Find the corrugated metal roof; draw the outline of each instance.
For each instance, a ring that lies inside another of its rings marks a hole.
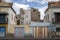
[[[50,23],[48,22],[31,22],[30,26],[50,26]]]

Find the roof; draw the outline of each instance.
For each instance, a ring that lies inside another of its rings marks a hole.
[[[48,22],[31,22],[30,26],[50,26],[50,23]]]
[[[4,12],[0,12],[0,14],[3,14],[8,15],[8,13]]]
[[[11,7],[13,6],[0,6],[0,7],[11,8],[14,13],[16,14],[15,10]]]
[[[45,12],[45,13],[50,9],[48,8],[54,7],[52,8],[56,7],[54,8],[60,8],[60,1],[56,1],[58,2],[50,2],[48,3],[48,7]],[[53,4],[53,5],[52,6],[52,4]]]
[[[45,14],[47,12],[49,8],[48,7],[45,11]]]
[[[58,2],[49,2],[48,5],[53,4],[55,6],[60,6],[60,1],[56,1]]]
[[[8,7],[6,8],[10,7],[13,11],[16,15],[16,12],[15,11],[12,7],[13,3],[1,2],[0,3],[0,7]]]
[[[19,14],[15,16],[17,17],[16,18],[20,20],[20,14]]]

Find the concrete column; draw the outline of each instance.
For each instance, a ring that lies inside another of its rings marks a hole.
[[[34,29],[34,39],[36,35],[35,34],[35,26]]]
[[[1,9],[0,7],[0,11],[1,13]]]
[[[44,27],[42,27],[42,36],[44,39],[44,35],[45,31],[44,33]]]
[[[38,37],[38,25],[37,27],[37,39]]]
[[[48,34],[48,30],[46,26],[45,28],[45,38],[47,38]]]

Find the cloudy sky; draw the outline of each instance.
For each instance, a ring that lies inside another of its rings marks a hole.
[[[41,15],[41,19],[43,19],[44,15],[44,12],[48,6],[48,2],[52,1],[56,2],[54,1],[59,1],[57,0],[4,0],[7,2],[13,2],[13,6],[12,6],[15,10],[17,13],[18,15],[19,13],[20,8],[25,8],[23,9],[27,10],[32,7],[32,8],[36,8],[39,9]]]

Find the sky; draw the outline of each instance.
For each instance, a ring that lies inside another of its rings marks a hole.
[[[37,8],[40,12],[41,17],[39,18],[43,19],[45,14],[44,15],[44,11],[48,8],[48,2],[53,1],[53,2],[58,1],[60,0],[4,0],[7,2],[13,2],[13,6],[12,6],[15,10],[18,15],[21,7],[22,8],[26,10],[30,9],[31,8]]]

